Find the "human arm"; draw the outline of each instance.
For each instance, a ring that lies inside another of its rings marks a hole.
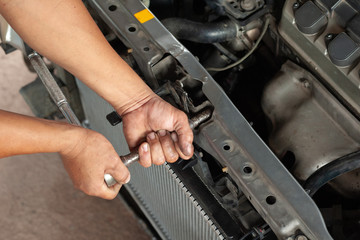
[[[113,176],[122,184],[126,183],[129,179],[130,175],[125,165],[119,164],[119,157],[109,142],[100,134],[93,131],[65,123],[52,121],[25,116],[0,110],[0,158],[15,155],[48,152],[57,152],[61,154],[64,165],[70,176],[75,186],[89,195],[93,195],[107,199],[111,199],[115,197],[120,189],[120,184],[108,189],[103,179],[106,172]]]
[[[112,105],[124,119],[124,133],[130,148],[134,148],[144,140],[148,140],[149,144],[144,142],[139,149],[142,166],[148,166],[152,163],[161,164],[166,160],[174,162],[178,154],[187,160],[193,153],[192,141],[193,136],[184,113],[176,109],[156,96],[151,90],[121,58],[110,46],[94,22],[81,1],[77,0],[58,1],[36,0],[0,0],[0,12],[23,39],[34,49],[54,62],[63,67],[81,80]],[[155,139],[151,139],[145,136],[155,136]],[[172,139],[169,133],[174,131]],[[166,136],[160,135],[165,131]],[[148,151],[143,150],[147,147]]]

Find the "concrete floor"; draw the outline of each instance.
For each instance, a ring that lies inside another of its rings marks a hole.
[[[63,167],[58,154],[38,154],[12,157],[0,159],[0,239],[15,240],[62,239],[76,240],[119,239],[135,239],[139,240],[152,239],[145,232],[139,222],[119,199],[108,201],[88,196],[74,189]],[[21,53],[17,51],[6,56],[0,48],[0,109],[28,115],[33,115],[18,92],[21,87],[35,79],[35,74],[29,72],[23,62]]]

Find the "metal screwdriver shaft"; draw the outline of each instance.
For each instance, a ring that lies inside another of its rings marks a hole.
[[[58,85],[50,72],[42,58],[38,53],[34,52],[28,56],[29,60],[46,88],[52,99],[69,123],[76,125],[81,126],[80,122],[71,108],[66,98]]]
[[[38,53],[34,52],[27,56],[42,82],[46,88],[52,99],[62,113],[69,123],[74,125],[81,126],[81,124],[77,117],[71,108],[65,96],[56,82],[46,65],[41,56]],[[104,182],[110,187],[117,183],[114,178],[109,174],[104,174]]]
[[[28,56],[29,60],[49,93],[52,99],[69,123],[79,126],[81,126],[80,122],[71,108],[65,96],[58,85],[39,54],[35,52]],[[194,116],[193,118],[189,119],[189,123],[192,130],[199,126],[202,123],[208,120],[211,116],[211,109],[207,109]],[[119,157],[126,166],[128,166],[133,163],[139,161],[140,158],[137,150],[126,155]],[[114,186],[118,182],[109,174],[104,174],[104,180],[108,187]]]

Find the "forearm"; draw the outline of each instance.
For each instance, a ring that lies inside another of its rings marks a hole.
[[[79,137],[82,132],[80,128],[63,123],[35,118],[16,114],[0,110],[0,158],[15,155],[46,152],[60,152],[64,153],[71,150],[70,148],[76,144],[71,142]]]
[[[116,108],[120,113],[129,111],[137,107],[136,104],[146,101],[154,95],[148,87],[137,75],[118,55],[110,46],[80,0],[55,1],[41,0],[0,0],[0,12],[23,39],[34,49],[76,76]]]

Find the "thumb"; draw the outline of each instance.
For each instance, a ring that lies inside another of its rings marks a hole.
[[[122,185],[120,184],[116,184],[110,187],[107,186],[105,182],[104,182],[101,188],[102,192],[102,195],[100,197],[104,199],[111,200],[115,198],[119,192],[120,189]]]
[[[175,125],[174,129],[176,133],[172,133],[171,136],[176,145],[179,147],[182,153],[181,155],[186,155],[185,159],[189,159],[193,154],[194,149],[192,144],[193,140],[193,133],[191,129],[189,124],[188,119],[185,113],[181,111],[178,111],[177,113]]]
[[[129,182],[130,180],[130,173],[128,169],[119,158],[119,160],[118,162],[113,168],[107,169],[105,173],[109,174],[120,184],[125,184]]]
[[[119,158],[119,163],[114,166],[113,168],[106,170],[106,173],[111,175],[117,182],[118,183],[110,187],[108,186],[104,180],[102,187],[102,191],[103,193],[101,197],[105,199],[114,199],[117,195],[122,185],[128,183],[130,180],[130,173],[126,166],[122,163],[120,159]]]

